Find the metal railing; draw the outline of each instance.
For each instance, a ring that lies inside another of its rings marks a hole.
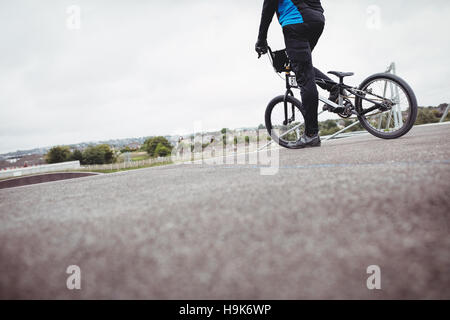
[[[441,119],[440,118],[440,123],[444,122],[446,118],[449,113],[450,109],[450,104],[447,104],[447,106],[446,110],[445,110],[443,115]]]

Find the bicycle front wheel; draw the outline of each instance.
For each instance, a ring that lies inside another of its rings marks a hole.
[[[278,96],[271,101],[266,109],[265,118],[266,127],[271,138],[281,146],[290,149],[297,149],[297,147],[290,146],[289,143],[295,142],[299,140],[305,131],[303,106],[301,102],[292,96]]]
[[[404,80],[397,76],[392,74],[385,73],[383,74],[377,74],[370,77],[363,82],[359,88],[370,101],[356,97],[355,104],[356,109],[360,115],[358,117],[362,126],[374,136],[385,139],[395,139],[404,135],[410,131],[416,121],[418,109],[416,96],[410,86]],[[371,101],[375,101],[378,103],[386,104],[384,108],[378,108],[374,109],[375,104]]]

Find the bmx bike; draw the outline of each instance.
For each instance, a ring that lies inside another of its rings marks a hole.
[[[344,79],[355,74],[351,72],[345,72],[331,71],[327,73],[338,76],[339,82],[322,79],[316,79],[316,84],[325,84],[339,87],[339,97],[337,103],[319,95],[319,99],[328,107],[322,113],[329,110],[345,120],[355,115],[364,129],[376,137],[384,139],[397,139],[410,131],[416,121],[418,109],[416,96],[406,81],[391,73],[380,73],[370,76],[358,87],[354,87],[344,84]],[[290,149],[298,149],[293,143],[299,140],[304,133],[304,117],[305,111],[302,102],[294,97],[293,89],[300,89],[291,68],[289,59],[285,50],[273,52],[269,46],[268,51],[270,61],[277,73],[285,75],[286,91],[284,95],[277,96],[268,104],[265,114],[265,124],[270,137],[281,146]]]

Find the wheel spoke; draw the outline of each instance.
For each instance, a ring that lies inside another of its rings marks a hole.
[[[378,130],[380,130],[382,125],[382,122],[383,114],[380,114],[378,118],[379,118],[378,123],[378,127],[377,125]]]

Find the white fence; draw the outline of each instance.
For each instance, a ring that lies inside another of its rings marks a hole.
[[[26,175],[41,173],[47,173],[60,171],[71,170],[75,170],[80,169],[80,161],[73,161],[71,162],[67,162],[55,164],[44,165],[28,167],[12,169],[5,170],[0,172],[0,178],[18,177]]]
[[[108,164],[98,165],[85,165],[80,168],[87,171],[106,170],[119,170],[150,166],[159,164],[160,163],[166,163],[171,161],[171,157],[161,157],[157,158],[137,161],[127,161],[119,163]]]

